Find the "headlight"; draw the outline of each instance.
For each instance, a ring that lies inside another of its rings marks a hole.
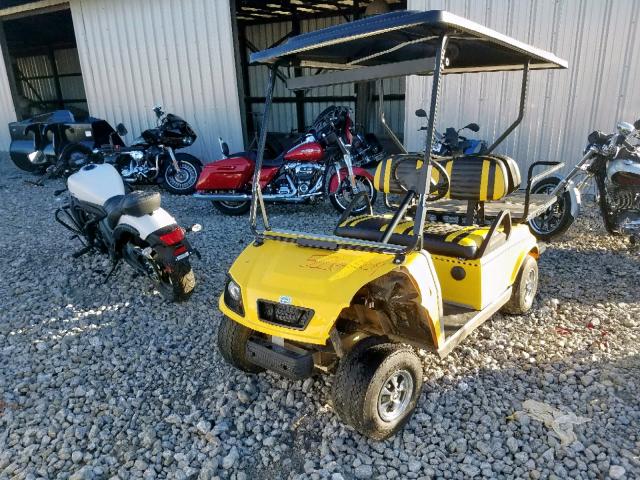
[[[244,315],[244,310],[242,300],[242,296],[240,287],[234,280],[229,277],[226,284],[224,292],[224,303],[233,311],[241,315]]]

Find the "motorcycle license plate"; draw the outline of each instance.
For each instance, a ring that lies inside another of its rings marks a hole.
[[[176,257],[175,256],[176,261],[179,261],[183,259],[188,257],[190,255],[190,251],[189,253],[188,251],[181,254]]]

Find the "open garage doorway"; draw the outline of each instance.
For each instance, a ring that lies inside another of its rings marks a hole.
[[[22,120],[46,112],[62,109],[70,110],[77,116],[86,116],[88,110],[71,13],[67,4],[52,11],[33,11],[7,18],[2,19],[2,28],[4,32],[3,45],[13,100],[18,120]]]
[[[232,0],[231,5],[235,19],[236,53],[240,99],[246,143],[251,146],[256,145],[256,135],[260,128],[265,97],[265,85],[269,70],[264,65],[250,65],[249,58],[254,52],[281,44],[293,36],[391,11],[407,9],[407,0],[288,0],[281,2],[271,2],[260,0]],[[269,134],[285,146],[311,125],[320,112],[332,105],[345,106],[351,108],[358,131],[365,133],[371,132],[378,135],[387,152],[392,152],[396,148],[384,132],[379,121],[378,110],[379,97],[372,82],[331,86],[293,92],[285,87],[288,78],[320,72],[314,69],[290,67],[278,70],[269,129]],[[395,78],[384,81],[384,109],[387,122],[402,140],[404,125],[405,78]]]

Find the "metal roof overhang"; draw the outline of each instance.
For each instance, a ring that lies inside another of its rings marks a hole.
[[[262,64],[284,64],[343,70],[361,73],[350,73],[352,80],[339,80],[350,76],[341,77],[327,73],[324,80],[317,79],[315,83],[306,83],[298,78],[291,82],[290,88],[308,88],[312,86],[325,85],[332,80],[342,83],[363,77],[367,79],[380,78],[374,75],[393,76],[416,74],[428,75],[433,73],[433,60],[439,47],[442,34],[448,36],[444,74],[472,72],[522,70],[527,61],[530,69],[567,69],[567,62],[551,53],[519,41],[476,23],[442,10],[422,11],[403,11],[393,12],[327,28],[294,37],[281,45],[252,54],[250,62]],[[421,64],[418,59],[427,60]]]

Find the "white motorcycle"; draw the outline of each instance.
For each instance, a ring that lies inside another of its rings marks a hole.
[[[183,301],[189,298],[195,286],[195,278],[188,258],[195,252],[185,237],[186,232],[201,230],[200,225],[196,224],[187,229],[180,227],[169,213],[160,207],[160,194],[156,192],[137,191],[126,193],[122,178],[114,167],[108,164],[88,164],[67,178],[68,203],[56,210],[55,217],[60,224],[74,233],[84,246],[72,255],[75,259],[93,250],[108,254],[113,262],[113,267],[107,278],[112,275],[123,259],[138,272],[150,277],[164,298],[170,301]]]

